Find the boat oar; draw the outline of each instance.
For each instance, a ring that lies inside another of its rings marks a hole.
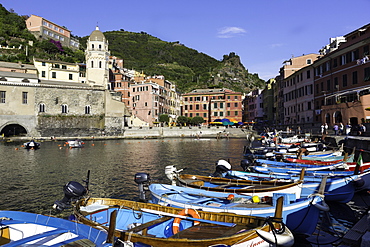
[[[200,218],[196,218],[185,216],[169,213],[155,210],[143,208],[139,209],[144,212],[155,214],[163,216],[167,216],[189,220],[202,222],[207,223],[214,224],[231,227],[235,226],[236,224],[233,223],[216,221],[202,219]]]

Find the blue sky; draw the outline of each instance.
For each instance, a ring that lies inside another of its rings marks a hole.
[[[316,53],[324,46],[329,43],[329,38],[344,35],[369,23],[370,0],[313,0],[309,1],[293,0],[199,0],[144,0],[138,1],[118,0],[105,1],[97,0],[69,0],[61,1],[39,0],[1,0],[1,4],[8,10],[13,9],[18,15],[37,15],[45,18],[57,24],[67,27],[74,35],[87,36],[94,30],[97,23],[101,31],[124,30],[134,32],[142,31],[168,42],[178,41],[188,47],[204,53],[221,61],[224,55],[233,52],[240,56],[242,63],[250,73],[258,73],[260,77],[265,80],[276,76],[283,62],[293,56],[300,56],[304,54]]]

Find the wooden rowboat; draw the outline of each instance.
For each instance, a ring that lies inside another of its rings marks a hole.
[[[265,225],[267,219],[260,217],[239,215],[231,213],[216,213],[192,210],[186,211],[180,208],[169,207],[156,204],[131,201],[127,200],[103,198],[91,198],[79,200],[74,206],[74,213],[78,220],[83,223],[92,226],[102,228],[108,231],[110,226],[114,225],[115,230],[112,234],[119,238],[122,243],[143,243],[151,246],[170,247],[176,246],[187,247],[194,247],[218,245],[227,246],[271,246],[271,244],[282,246],[292,246],[294,242],[293,236],[289,229],[281,223],[283,198],[281,197],[276,208],[274,220]],[[190,217],[186,215],[190,213]]]
[[[229,193],[236,193],[246,195],[264,197],[262,196],[267,196],[271,197],[275,193],[286,193],[295,194],[296,198],[300,198],[301,194],[302,186],[304,179],[304,175],[305,171],[304,167],[301,171],[299,179],[294,181],[260,181],[237,179],[232,179],[197,175],[183,174],[179,174],[174,166],[166,166],[166,175],[171,179],[175,179],[179,185],[187,187],[202,189],[208,191],[215,191]],[[172,170],[173,170],[173,174],[167,174]]]

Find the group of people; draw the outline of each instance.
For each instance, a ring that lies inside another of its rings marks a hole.
[[[335,123],[333,127],[334,134],[337,135],[349,135],[351,132],[352,127],[350,123],[346,123],[348,124],[344,126],[342,122],[338,123],[340,124]],[[323,135],[327,135],[328,133],[328,129],[329,127],[327,123],[325,123],[321,125],[321,134]],[[364,135],[364,134],[366,131],[366,127],[362,124],[360,124],[358,128],[358,135]]]

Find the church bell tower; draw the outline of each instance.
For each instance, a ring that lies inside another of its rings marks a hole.
[[[108,61],[110,54],[108,47],[108,42],[105,37],[103,33],[100,31],[98,25],[95,30],[91,33],[87,41],[87,49],[85,50],[86,68],[86,75],[87,83],[93,86],[98,87],[102,87],[105,89],[109,89],[109,76]]]

